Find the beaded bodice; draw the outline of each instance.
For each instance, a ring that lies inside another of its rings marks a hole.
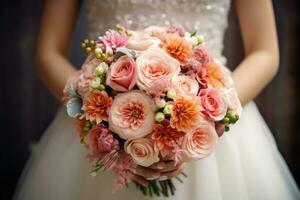
[[[117,23],[122,25],[126,22],[130,29],[141,29],[151,25],[167,26],[170,25],[181,25],[191,32],[196,31],[203,35],[206,40],[206,44],[210,51],[225,62],[225,61],[222,55],[223,45],[223,38],[225,30],[227,26],[227,17],[230,6],[230,0],[86,0],[87,21],[89,33],[91,37],[101,34],[106,30],[114,27]]]

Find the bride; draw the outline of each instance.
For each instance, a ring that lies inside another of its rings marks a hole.
[[[240,100],[244,106],[243,114],[239,122],[229,132],[221,137],[214,153],[205,159],[195,162],[186,164],[184,170],[188,175],[183,184],[177,182],[177,192],[169,199],[228,200],[293,200],[300,199],[299,190],[287,166],[279,152],[272,135],[252,100],[271,80],[277,72],[279,59],[275,23],[271,0],[236,0],[235,4],[240,24],[246,55],[244,59],[233,72],[233,76]],[[116,200],[125,199],[136,200],[147,199],[132,184],[122,190],[112,194],[112,188],[114,177],[109,172],[101,173],[95,178],[89,177],[89,163],[85,160],[86,150],[79,142],[75,134],[74,121],[66,116],[65,110],[61,109],[36,148],[24,171],[14,198],[18,200],[76,200],[101,199]],[[174,24],[181,24],[188,30],[192,31],[196,30],[206,38],[208,48],[220,59],[225,63],[225,59],[222,55],[223,37],[227,24],[228,11],[232,3],[228,0],[87,0],[83,2],[86,7],[89,31],[91,37],[101,33],[119,23],[126,21],[131,29],[140,29],[151,25],[166,26]],[[57,99],[61,99],[62,91],[68,77],[74,73],[75,69],[67,60],[68,50],[80,3],[75,0],[47,0],[46,3],[37,45],[37,72],[41,79]],[[164,179],[176,176],[182,169],[183,164],[171,166],[167,163],[162,162],[149,168],[138,168],[135,174],[135,181],[147,185],[147,180],[155,178]]]

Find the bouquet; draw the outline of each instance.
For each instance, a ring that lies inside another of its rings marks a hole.
[[[138,165],[147,167],[162,160],[182,161],[195,161],[206,157],[213,151],[218,139],[215,127],[215,123],[221,123],[225,125],[225,131],[229,131],[229,126],[238,120],[242,109],[237,93],[233,86],[233,81],[229,70],[214,57],[205,46],[204,38],[199,34],[186,32],[181,26],[161,27],[152,26],[143,30],[133,31],[117,25],[116,28],[108,31],[94,40],[86,38],[80,46],[87,51],[88,55],[80,70],[69,79],[65,87],[63,99],[69,116],[76,118],[80,140],[89,150],[88,158],[92,165],[91,175],[96,176],[98,172],[108,170],[116,173],[115,189],[120,189],[130,181],[133,176],[132,172]],[[150,180],[147,188],[136,182],[137,188],[147,195],[162,195],[167,196],[175,191],[174,180],[182,181],[181,176],[186,176],[183,172],[173,179],[163,180]]]

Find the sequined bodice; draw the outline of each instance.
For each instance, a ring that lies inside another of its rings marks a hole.
[[[227,17],[230,6],[230,0],[86,0],[87,22],[90,36],[94,37],[117,24],[123,25],[126,21],[130,29],[141,29],[150,25],[159,25],[163,26],[180,24],[190,31],[197,31],[205,37],[207,46],[214,54],[225,62],[225,61],[222,55],[223,45],[223,38],[225,30],[227,26]]]

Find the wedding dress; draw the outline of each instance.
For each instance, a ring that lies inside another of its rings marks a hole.
[[[299,190],[286,164],[278,150],[273,137],[254,103],[250,102],[244,108],[242,116],[236,125],[231,128],[230,132],[226,133],[221,137],[213,154],[202,160],[187,164],[184,170],[188,177],[184,179],[184,183],[175,182],[177,188],[175,196],[169,197],[169,199],[182,200],[291,200],[300,199]],[[67,116],[65,110],[61,108],[33,153],[24,171],[15,196],[16,200],[116,200],[125,199],[132,200],[155,199],[163,199],[165,198],[146,197],[132,184],[120,191],[112,193],[114,177],[110,172],[100,173],[95,179],[89,176],[90,166],[85,157],[87,153],[85,147],[79,143],[75,128],[75,122]],[[231,5],[231,0],[87,0],[85,2],[89,32],[92,37],[112,27],[118,23],[122,24],[126,21],[128,26],[133,29],[140,29],[150,25],[163,25],[180,24],[190,31],[197,31],[204,35],[207,47],[225,64],[225,59],[222,55],[224,32],[227,26],[228,11]]]

